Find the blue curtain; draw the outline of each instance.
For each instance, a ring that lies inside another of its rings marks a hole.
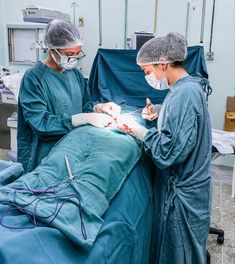
[[[137,50],[123,50],[103,49],[99,49],[93,63],[89,79],[89,84],[91,91],[93,102],[102,102],[113,101],[119,104],[125,104],[140,107],[144,107],[146,102],[146,97],[150,98],[153,103],[156,104],[162,103],[167,93],[167,90],[163,91],[152,89],[145,80],[143,71],[141,69],[136,63]],[[208,79],[203,46],[196,46],[188,47],[188,55],[185,64],[185,68],[189,74],[199,74]]]

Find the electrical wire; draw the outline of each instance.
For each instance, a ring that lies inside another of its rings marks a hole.
[[[27,189],[21,188],[23,189],[15,189],[8,191],[1,190],[1,192],[6,194],[13,193],[13,202],[6,201],[0,202],[0,204],[8,206],[8,208],[1,214],[0,219],[0,225],[6,228],[13,229],[27,229],[44,226],[50,226],[57,216],[66,202],[72,202],[79,207],[79,213],[81,224],[81,231],[82,235],[85,240],[87,239],[87,235],[83,219],[83,211],[80,199],[78,195],[74,193],[63,194],[59,194],[58,190],[52,186],[51,186],[43,190],[36,190],[28,188]],[[31,225],[23,226],[11,226],[4,223],[4,217],[10,215],[8,214],[13,211],[17,211],[22,213],[26,215]],[[45,215],[40,214],[38,209],[40,202],[47,200],[51,200],[55,200],[55,206],[51,214]],[[17,195],[21,193],[31,193],[33,196],[32,200],[28,203],[24,204],[19,204],[17,201]],[[42,220],[47,223],[43,224],[41,222]],[[30,206],[34,207],[30,210],[29,208]]]
[[[209,52],[211,52],[212,43],[213,33],[214,22],[215,8],[215,0],[213,0],[213,6],[212,13],[211,26],[210,39],[209,48]]]

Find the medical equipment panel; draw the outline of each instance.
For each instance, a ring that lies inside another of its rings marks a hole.
[[[135,49],[139,50],[145,42],[146,42],[151,39],[155,37],[155,34],[150,32],[145,32],[139,31],[141,32],[134,32],[131,36],[127,38],[127,49]]]
[[[39,49],[36,48],[36,43],[39,42],[40,35],[44,28],[44,25],[30,25],[12,24],[8,24],[7,27],[8,36],[8,40],[9,62],[11,63],[29,65],[33,65],[38,59],[39,61]]]
[[[23,20],[26,22],[48,23],[52,20],[55,19],[59,19],[64,20],[70,22],[71,20],[70,15],[66,13],[61,12],[51,9],[37,6],[33,5],[31,5],[22,10],[23,14]]]

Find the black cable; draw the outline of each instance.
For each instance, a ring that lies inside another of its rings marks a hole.
[[[213,0],[213,7],[212,14],[211,25],[210,40],[209,48],[209,52],[211,52],[212,41],[213,33],[214,20],[215,10],[215,0]]]

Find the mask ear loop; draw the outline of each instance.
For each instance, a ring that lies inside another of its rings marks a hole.
[[[163,84],[162,82],[161,85],[163,85],[167,86],[168,90],[169,88],[169,84],[166,74],[168,66],[169,63],[161,63],[162,65],[162,67],[165,67],[161,70],[164,72],[164,77],[163,75],[162,81],[166,83]]]
[[[69,59],[68,60],[68,56],[63,55],[57,50],[59,49],[54,49],[56,53],[60,56],[60,62],[58,63],[68,63]]]
[[[159,89],[161,89],[161,81],[156,78],[156,77],[155,75],[156,82],[156,87]],[[155,64],[153,65],[155,69],[159,69],[161,70],[163,69],[159,68],[160,64]],[[156,74],[154,73],[153,71],[154,75]]]
[[[55,55],[53,54],[53,50],[55,50],[56,52],[60,57],[61,59],[61,55],[56,51],[56,49],[51,49],[47,50],[49,51],[51,56],[53,60],[56,64],[58,66],[59,66],[58,64],[58,60],[57,62]]]
[[[54,53],[53,55],[53,51],[51,49],[50,52],[51,56],[54,62],[58,67],[62,69],[63,72],[64,69],[61,64],[62,62],[63,64],[63,57],[66,57],[62,55],[55,49],[52,49],[54,50],[55,50],[55,51],[60,57],[60,61],[56,61],[58,60],[56,59]]]
[[[163,75],[162,79],[158,82],[158,86],[159,85],[161,89],[169,89],[169,84],[168,79],[166,75],[166,73],[168,68],[168,64],[170,63],[158,63],[160,64],[155,64],[162,72],[163,70]],[[161,64],[161,68],[159,67]]]
[[[61,59],[62,56],[60,52],[56,49],[53,50],[60,56]]]
[[[53,53],[51,51],[50,53],[52,58],[57,65],[57,61]]]

